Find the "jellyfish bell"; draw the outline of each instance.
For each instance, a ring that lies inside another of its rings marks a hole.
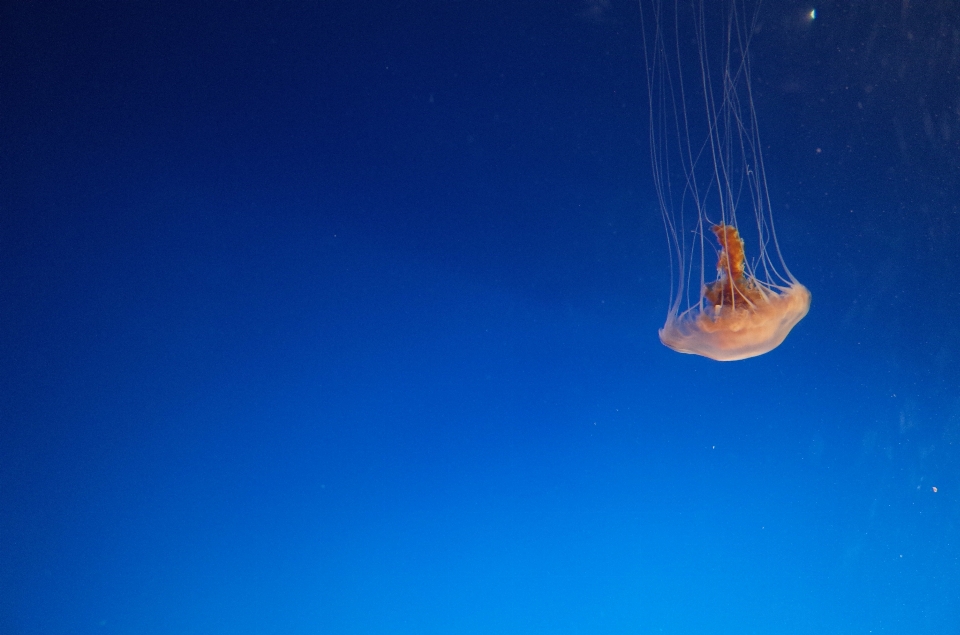
[[[662,343],[674,350],[722,361],[733,361],[761,355],[779,346],[809,310],[811,294],[786,267],[775,231],[751,84],[750,45],[759,28],[759,3],[752,0],[640,0],[649,104],[650,149],[655,188],[671,252],[671,298],[665,324],[659,332]],[[746,229],[753,256],[748,257],[743,236]],[[738,216],[750,218],[738,223]]]
[[[682,311],[671,310],[664,326],[659,332],[661,342],[675,351],[699,355],[719,361],[736,361],[766,353],[780,345],[791,330],[808,312],[811,298],[810,292],[796,280],[785,286],[775,286],[745,274],[743,243],[736,228],[722,225],[716,225],[711,228],[722,245],[717,267],[720,274],[718,280],[707,286],[703,293],[704,303]]]

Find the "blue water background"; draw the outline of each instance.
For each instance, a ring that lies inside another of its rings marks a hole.
[[[721,634],[960,633],[960,279],[958,17],[949,6],[829,3],[814,6],[770,1],[754,51],[756,96],[781,247],[793,272],[813,293],[813,308],[780,348],[760,358],[726,365],[669,351],[656,339],[670,296],[667,248],[650,174],[638,7],[632,2],[361,2],[6,3],[0,19],[0,630],[10,634],[461,633]]]

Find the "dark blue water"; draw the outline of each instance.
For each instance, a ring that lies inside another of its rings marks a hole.
[[[814,293],[812,310],[780,348],[760,358],[725,364],[671,352],[656,339],[669,297],[669,260],[650,175],[639,12],[634,2],[7,3],[0,18],[0,632],[9,634],[564,633],[697,634],[960,633],[960,182],[960,17],[952,5],[827,2],[807,21],[810,5],[770,0],[754,48],[754,84],[781,247],[794,274]]]

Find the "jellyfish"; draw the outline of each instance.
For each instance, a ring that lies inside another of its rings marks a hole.
[[[649,106],[650,154],[657,200],[664,221],[671,264],[671,289],[666,320],[659,334],[661,342],[675,351],[699,355],[719,361],[741,360],[767,353],[780,345],[809,309],[811,294],[787,268],[776,234],[751,83],[750,42],[760,30],[758,3],[752,0],[640,0]]]

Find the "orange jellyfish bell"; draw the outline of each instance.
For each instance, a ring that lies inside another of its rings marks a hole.
[[[682,312],[671,312],[659,333],[662,343],[678,352],[695,354],[719,361],[734,361],[764,354],[782,343],[790,331],[808,312],[812,294],[796,280],[782,286],[764,282],[746,273],[743,241],[735,227],[721,224],[711,228],[722,246],[717,264],[718,280],[704,287],[701,303]]]

